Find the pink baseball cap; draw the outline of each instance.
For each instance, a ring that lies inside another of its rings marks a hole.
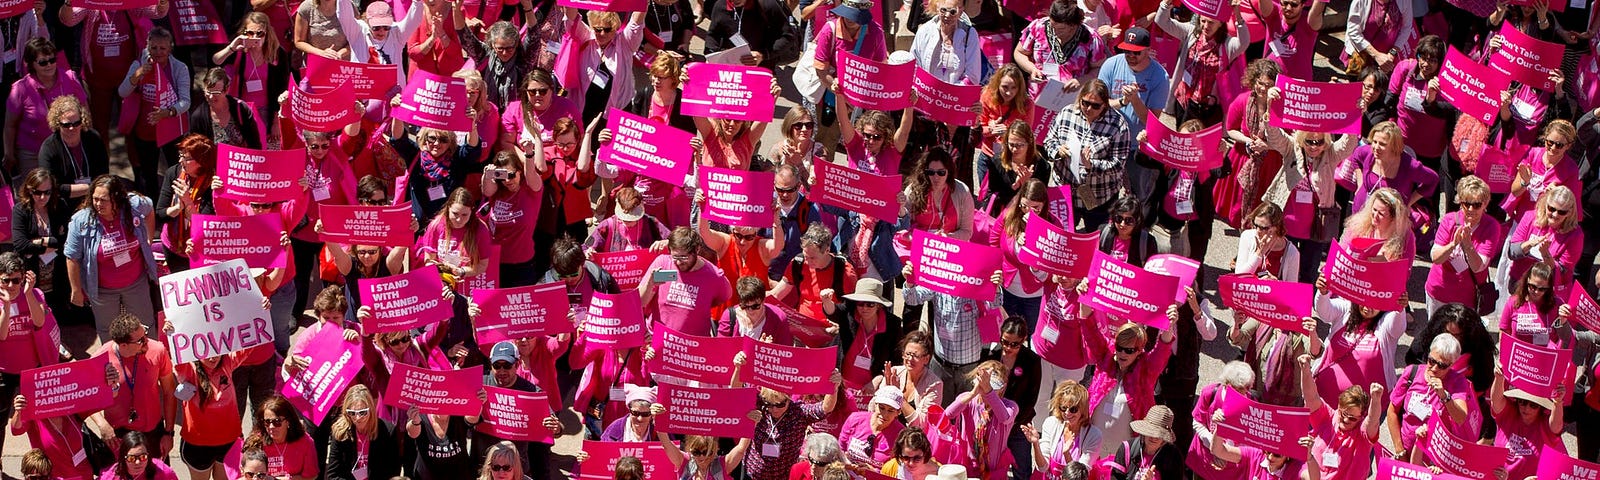
[[[391,6],[387,2],[379,1],[368,5],[365,12],[365,20],[369,27],[392,26],[394,22],[394,17]]]

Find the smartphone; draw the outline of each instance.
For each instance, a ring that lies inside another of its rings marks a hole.
[[[582,294],[578,293],[571,293],[569,292],[567,296],[570,305],[578,305],[582,303]]]
[[[496,180],[506,180],[510,178],[509,170],[502,168],[495,168],[490,171],[491,179]]]
[[[656,283],[662,283],[676,281],[679,279],[679,272],[676,270],[656,270],[652,275],[651,280]]]

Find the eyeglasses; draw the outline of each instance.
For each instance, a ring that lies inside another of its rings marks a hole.
[[[524,91],[529,95],[536,96],[542,96],[549,93],[552,90],[549,88],[529,88]]]
[[[786,408],[790,405],[791,401],[775,402],[768,402],[764,401],[759,404],[763,408]]]
[[[1551,291],[1551,287],[1547,285],[1543,285],[1527,284],[1525,288],[1530,293],[1546,293]]]
[[[259,31],[249,30],[241,33],[242,36],[250,38],[264,38],[267,33],[263,31]],[[389,27],[371,27],[375,30],[379,28],[387,29]]]
[[[938,9],[939,13],[944,16],[953,16],[957,14],[958,10],[954,8],[946,7],[942,7]]]
[[[358,256],[372,256],[379,255],[381,251],[375,250],[359,250],[354,253]]]
[[[687,262],[694,258],[694,255],[688,254],[681,254],[683,255],[675,254],[669,255],[673,261],[678,262]]]
[[[698,449],[696,450],[692,450],[689,452],[692,456],[697,457],[707,457],[712,456],[715,452],[712,450],[702,450]]]
[[[902,359],[921,359],[928,358],[932,353],[913,354],[915,353],[906,352],[902,354]]]
[[[426,135],[424,139],[425,144],[431,145],[436,144],[442,144],[446,143],[449,139],[449,137],[442,135]]]
[[[607,34],[616,31],[616,27],[592,27],[592,30],[597,34]]]
[[[32,191],[32,195],[36,197],[47,197],[53,193],[53,189],[37,189]]]
[[[57,126],[62,129],[74,129],[80,127],[83,123],[81,119],[76,121],[70,121],[72,122],[64,121],[58,122]]]
[[[270,419],[262,419],[262,424],[268,427],[279,427],[285,425],[286,420],[282,418],[272,418]]]
[[[1001,340],[999,343],[1002,348],[1009,349],[1018,349],[1024,346],[1023,342],[1018,341],[1016,342]]]
[[[896,458],[901,464],[921,464],[927,459],[927,455],[901,455]]]
[[[512,362],[498,361],[493,363],[491,367],[496,371],[505,370],[510,370],[514,368],[514,364]]]
[[[267,479],[271,478],[270,474],[266,472],[241,472],[242,478],[250,480]]]
[[[1082,406],[1080,405],[1071,405],[1073,406],[1063,407],[1061,410],[1068,414],[1076,414],[1081,410]]]
[[[1551,149],[1561,149],[1567,147],[1571,142],[1561,142],[1548,139],[1543,140],[1543,144],[1546,148]]]
[[[880,141],[884,139],[884,135],[880,133],[874,134],[862,133],[863,138],[870,141]]]
[[[576,278],[581,276],[581,270],[571,273],[558,273],[556,277],[560,280],[564,280]]]
[[[370,27],[372,31],[377,32],[387,32],[391,30],[392,26],[374,26]]]
[[[629,414],[634,417],[640,417],[640,418],[653,416],[653,413],[648,410],[642,411],[630,410]]]
[[[1113,222],[1118,224],[1125,225],[1132,225],[1138,222],[1138,218],[1133,216],[1127,215],[1118,215],[1113,218]]]
[[[142,346],[146,345],[148,341],[148,337],[143,337],[138,340],[120,340],[116,342],[123,346]]]
[[[1426,362],[1431,366],[1435,368],[1443,369],[1447,369],[1451,367],[1451,364],[1435,358],[1429,357]]]
[[[308,143],[305,148],[309,151],[326,150],[331,148],[331,144],[327,143],[323,143],[313,144]]]
[[[512,472],[513,466],[509,464],[491,464],[490,469],[494,472]]]
[[[1554,216],[1564,216],[1571,211],[1567,209],[1560,209],[1550,206],[1545,207],[1549,213]]]
[[[756,311],[761,309],[764,307],[764,303],[755,303],[753,304],[743,304],[739,305],[739,308],[745,311]]]
[[[14,277],[0,278],[0,285],[9,286],[19,285],[23,283],[23,277],[18,276]]]
[[[816,126],[816,122],[800,122],[795,124],[791,125],[790,130],[814,130]]]
[[[125,460],[129,463],[135,463],[147,461],[149,457],[148,453],[144,453],[134,454],[131,453],[124,456]]]
[[[1462,201],[1457,203],[1462,209],[1473,210],[1481,209],[1485,206],[1485,202],[1480,202]]]
[[[366,408],[362,409],[348,409],[343,413],[347,416],[355,418],[360,418],[367,417],[370,413],[370,408]]]
[[[1083,110],[1098,110],[1104,107],[1106,104],[1100,102],[1082,101],[1080,103],[1080,108]]]
[[[1318,147],[1326,145],[1326,140],[1307,140],[1303,143],[1308,147]]]
[[[948,175],[949,172],[948,169],[928,169],[923,172],[928,176],[935,176],[942,177]]]
[[[53,65],[57,63],[56,57],[52,56],[48,56],[36,60],[33,65],[40,67],[44,67]]]
[[[1140,353],[1142,349],[1135,347],[1125,347],[1120,345],[1116,347],[1117,353],[1128,355],[1132,355]]]
[[[412,337],[408,335],[408,336],[392,339],[387,342],[389,346],[394,347],[406,344],[411,342]]]

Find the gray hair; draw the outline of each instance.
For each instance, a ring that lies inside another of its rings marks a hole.
[[[1232,361],[1225,364],[1220,374],[1219,379],[1222,383],[1233,387],[1238,390],[1242,391],[1250,389],[1255,381],[1255,376],[1253,371],[1247,363],[1240,361]]]
[[[1453,363],[1461,355],[1461,343],[1452,335],[1445,334],[1436,336],[1432,341],[1430,345],[1430,352],[1440,355],[1444,361]]]
[[[830,463],[843,460],[843,456],[837,439],[834,435],[826,433],[812,433],[805,437],[802,453],[803,459],[821,463]]]
[[[516,26],[507,21],[499,21],[491,25],[487,33],[488,40],[491,42],[495,40],[509,40],[516,41],[518,38],[518,32]]]

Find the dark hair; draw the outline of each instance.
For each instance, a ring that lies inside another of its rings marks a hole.
[[[929,165],[935,162],[943,164],[946,169],[951,169],[955,166],[952,155],[942,146],[935,146],[924,152],[919,156],[911,173],[906,179],[904,206],[906,214],[914,217],[923,213],[928,205],[932,187],[926,171]],[[950,176],[946,176],[946,181],[952,183],[956,180]]]
[[[194,88],[198,91],[203,92],[206,87],[219,82],[225,87],[232,85],[232,79],[223,68],[217,67],[202,70],[197,76]]]
[[[800,240],[800,246],[810,244],[826,252],[830,251],[834,237],[832,232],[820,222],[811,222],[802,234]]]
[[[464,187],[457,187],[449,195],[434,219],[444,231],[448,232],[450,228],[449,211],[451,207],[459,205],[467,209],[467,219],[462,228],[462,235],[459,241],[459,247],[465,255],[467,264],[471,265],[482,259],[478,250],[477,236],[481,233],[488,233],[478,216],[473,213],[476,209],[477,203],[473,192]]]
[[[48,39],[43,37],[35,37],[27,42],[24,46],[23,51],[23,60],[28,63],[29,72],[39,58],[57,55],[57,50],[53,43]],[[54,68],[60,68],[59,65]]]
[[[1373,65],[1369,65],[1359,72],[1354,80],[1356,82],[1363,82],[1366,78],[1370,77],[1374,78],[1375,89],[1382,93],[1387,93],[1390,80],[1390,74]]]
[[[1135,196],[1121,196],[1112,202],[1108,211],[1113,217],[1119,214],[1128,214],[1141,221],[1143,220],[1143,205]]]
[[[278,394],[273,394],[262,401],[257,407],[252,431],[245,441],[244,448],[264,448],[271,440],[263,419],[263,412],[272,412],[285,422],[287,429],[285,438],[287,442],[294,442],[306,437],[305,427],[295,407],[284,397]]]
[[[348,307],[348,301],[344,293],[343,288],[337,285],[330,285],[317,294],[313,302],[313,310],[318,313],[323,312],[333,312],[344,313]]]
[[[1032,334],[1032,330],[1021,315],[1011,315],[1002,322],[1000,329],[1002,334],[1012,334],[1025,339],[1029,338]]]
[[[91,209],[89,219],[97,224],[100,220],[99,215],[92,213],[94,192],[98,189],[103,188],[107,189],[116,212],[121,218],[122,226],[130,231],[133,227],[133,217],[127,182],[125,179],[109,174],[102,174],[94,179],[91,183],[89,191],[80,205],[78,210]]]
[[[1420,333],[1414,337],[1411,343],[1412,347],[1407,351],[1405,360],[1407,364],[1421,364],[1426,361],[1433,339],[1442,334],[1448,334],[1448,326],[1454,324],[1460,329],[1459,339],[1463,350],[1472,354],[1467,358],[1473,374],[1468,379],[1472,381],[1475,392],[1489,389],[1494,378],[1495,363],[1498,356],[1497,339],[1488,332],[1478,314],[1460,303],[1447,303],[1437,308],[1431,316]]]
[[[149,40],[164,39],[170,42],[175,40],[171,31],[165,27],[157,26],[151,29],[147,34],[147,43]]]
[[[1048,14],[1049,19],[1054,22],[1077,26],[1081,26],[1085,19],[1085,13],[1079,6],[1075,0],[1055,0],[1051,5]]]
[[[1537,277],[1545,279],[1547,290],[1535,307],[1541,313],[1553,312],[1561,302],[1556,298],[1554,290],[1556,278],[1551,267],[1543,262],[1533,264],[1531,268],[1525,272],[1516,284],[1505,307],[1509,309],[1513,309],[1522,305],[1527,302],[1529,282],[1530,279]]]
[[[755,276],[745,276],[738,279],[735,286],[735,289],[739,302],[758,301],[764,300],[767,292],[765,281]]]
[[[127,312],[122,312],[111,321],[108,327],[108,335],[116,342],[121,343],[130,341],[132,334],[138,331],[144,331],[145,327],[144,323],[134,314]]]
[[[672,231],[669,235],[668,242],[668,247],[670,251],[682,251],[692,255],[698,255],[702,242],[700,235],[694,229],[684,226],[679,226]]]
[[[1078,98],[1081,99],[1092,95],[1097,96],[1103,100],[1110,100],[1110,91],[1108,85],[1102,80],[1095,78],[1083,83],[1080,87]]]
[[[390,194],[389,189],[389,185],[381,178],[375,175],[370,174],[362,177],[358,180],[357,187],[357,202],[366,205],[370,197],[376,193],[383,193],[389,203],[393,203],[393,198]],[[404,192],[400,192],[393,196],[399,196]]]
[[[644,468],[642,462],[639,458],[631,456],[626,456],[618,459],[613,468],[614,475],[617,480],[644,480]]]
[[[56,179],[50,171],[44,168],[35,168],[26,175],[22,183],[22,188],[16,191],[15,209],[21,209],[25,210],[33,208],[34,204],[32,192],[41,185],[47,182],[51,185],[48,203],[53,203],[59,201]]]
[[[0,274],[8,274],[21,273],[27,271],[26,264],[20,255],[15,252],[0,253]]]
[[[154,460],[159,456],[151,451],[150,445],[146,440],[144,433],[134,430],[130,430],[121,434],[119,438],[123,447],[117,454],[114,469],[114,479],[133,479],[134,477],[128,472],[126,452],[135,447],[146,447],[148,457],[147,462]],[[146,480],[155,478],[157,469],[152,465],[147,463],[143,476]]]
[[[548,70],[536,67],[526,73],[523,78],[520,87],[526,89],[530,83],[541,83],[552,89],[552,93],[559,89],[560,85],[558,84],[554,75]]]
[[[1064,466],[1063,475],[1063,480],[1088,480],[1090,471],[1087,466],[1082,463],[1074,461]]]
[[[899,342],[898,349],[903,355],[906,350],[906,348],[912,344],[917,344],[923,346],[928,353],[933,353],[933,339],[926,331],[920,330],[913,330],[906,333]]]
[[[931,444],[925,432],[920,427],[905,427],[894,442],[893,453],[895,457],[899,457],[908,449],[921,450],[926,455],[930,457],[933,455]]]
[[[569,275],[578,272],[583,266],[587,259],[581,246],[573,237],[565,234],[554,243],[551,249],[551,265],[553,270],[559,274]]]
[[[1415,56],[1419,59],[1425,59],[1434,63],[1441,62],[1445,56],[1446,46],[1446,42],[1440,37],[1436,35],[1426,35],[1421,38],[1418,44],[1415,48]]]

